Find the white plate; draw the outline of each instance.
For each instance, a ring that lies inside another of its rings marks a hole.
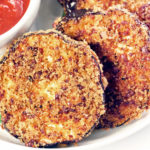
[[[61,150],[76,150],[80,149],[85,150],[97,150],[101,147],[105,145],[109,145],[110,144],[126,137],[137,132],[145,127],[149,124],[150,124],[150,112],[145,112],[147,113],[144,113],[141,119],[134,121],[129,124],[125,126],[119,127],[114,129],[106,130],[96,130],[87,138],[78,144],[78,146],[73,146],[65,148],[61,148]],[[34,30],[47,29],[52,27],[52,24],[54,20],[62,14],[62,10],[56,0],[43,0],[42,2],[40,11],[38,16],[31,30],[33,31]],[[1,148],[0,149],[11,150],[29,150],[33,148],[26,147],[18,140],[16,139],[4,130],[0,129],[0,144]],[[0,54],[1,56],[3,52],[3,51],[1,49]],[[50,148],[53,149],[55,148]]]

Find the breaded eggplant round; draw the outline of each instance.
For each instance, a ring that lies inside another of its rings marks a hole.
[[[119,126],[130,121],[140,117],[142,112],[150,106],[150,42],[150,38],[148,28],[139,21],[136,16],[132,14],[125,10],[115,9],[108,10],[106,14],[99,12],[88,12],[78,18],[74,17],[65,17],[60,20],[55,25],[56,29],[77,40],[86,40],[90,45],[92,49],[96,52],[104,66],[104,73],[109,83],[106,89],[106,113],[101,117],[99,126],[102,128],[107,128]]]
[[[44,32],[44,31],[27,34],[20,38],[11,45],[6,56],[4,57],[0,63],[0,109],[2,117],[2,123],[5,129],[7,129],[10,133],[24,142],[26,146],[36,147],[43,146],[49,146],[60,143],[65,143],[78,142],[89,135],[98,123],[100,116],[105,113],[104,102],[104,92],[102,82],[102,73],[101,66],[96,55],[86,43],[73,40],[57,31],[53,30],[49,30]]]
[[[59,0],[60,3],[64,6],[65,10],[66,11],[68,15],[73,16],[71,15],[75,15],[75,13],[78,13],[78,10],[92,10],[97,11],[101,9],[102,10],[107,10],[111,7],[113,7],[117,5],[119,5],[124,8],[128,9],[130,12],[135,13],[139,16],[140,20],[145,22],[150,29],[150,1],[148,0]]]

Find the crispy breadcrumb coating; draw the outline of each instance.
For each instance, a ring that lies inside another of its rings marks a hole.
[[[54,30],[49,30],[45,32],[43,31],[36,33],[30,33],[20,38],[11,45],[7,54],[0,63],[0,109],[2,116],[2,124],[11,134],[17,137],[28,146],[35,147],[52,145],[58,143],[73,142],[77,142],[88,136],[97,124],[101,115],[105,113],[104,102],[104,93],[101,76],[102,74],[101,66],[95,53],[90,48],[88,45],[82,42],[78,42],[71,39]]]
[[[139,21],[136,16],[132,14],[125,10],[115,9],[115,8],[110,10],[105,14],[98,12],[89,12],[77,18],[75,17],[65,17],[55,22],[58,24],[53,24],[58,30],[73,38],[77,40],[86,40],[90,44],[92,49],[96,52],[104,66],[104,73],[108,80],[109,85],[106,90],[106,106],[107,110],[105,115],[100,120],[100,128],[107,128],[119,126],[130,121],[140,117],[142,112],[150,106],[150,40],[148,28]]]
[[[65,11],[70,15],[73,13],[78,10],[92,10],[97,11],[101,9],[102,10],[107,10],[111,7],[113,7],[117,5],[121,5],[121,7],[128,9],[130,12],[135,13],[139,16],[140,20],[145,22],[150,29],[150,1],[148,0],[57,0],[65,7]]]

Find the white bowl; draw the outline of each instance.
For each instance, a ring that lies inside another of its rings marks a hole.
[[[0,35],[0,48],[5,45],[9,43],[9,41],[10,43],[12,39],[20,35],[28,30],[29,30],[29,29],[31,26],[37,15],[39,8],[41,0],[30,0],[29,5],[24,15],[19,21],[16,25],[6,32],[4,34]]]

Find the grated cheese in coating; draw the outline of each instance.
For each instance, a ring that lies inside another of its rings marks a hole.
[[[97,57],[86,43],[75,41],[55,30],[50,30],[45,32],[43,31],[27,34],[20,38],[11,45],[7,54],[0,63],[0,109],[2,116],[2,124],[11,134],[17,137],[28,146],[35,147],[44,146],[67,142],[77,142],[88,136],[97,124],[100,117],[105,112],[104,103],[104,98],[103,96],[104,92],[101,81],[101,77],[102,71]]]
[[[106,89],[106,106],[107,110],[105,115],[100,119],[100,128],[107,128],[119,126],[130,121],[140,117],[142,112],[150,107],[150,63],[150,41],[149,32],[148,28],[139,21],[135,15],[133,15],[126,10],[114,9],[116,8],[108,10],[105,14],[101,12],[89,12],[77,18],[75,17],[70,18],[65,17],[60,20],[55,26],[58,30],[73,38],[77,40],[85,40],[90,44],[92,49],[96,52],[104,66],[104,74],[107,78],[109,83]]]
[[[150,1],[148,0],[57,0],[65,7],[65,11],[66,11],[68,15],[73,15],[71,14],[76,13],[77,10],[87,10],[98,11],[102,10],[106,11],[112,7],[120,7],[128,9],[130,12],[135,13],[136,13],[141,21],[143,21],[150,29]]]

